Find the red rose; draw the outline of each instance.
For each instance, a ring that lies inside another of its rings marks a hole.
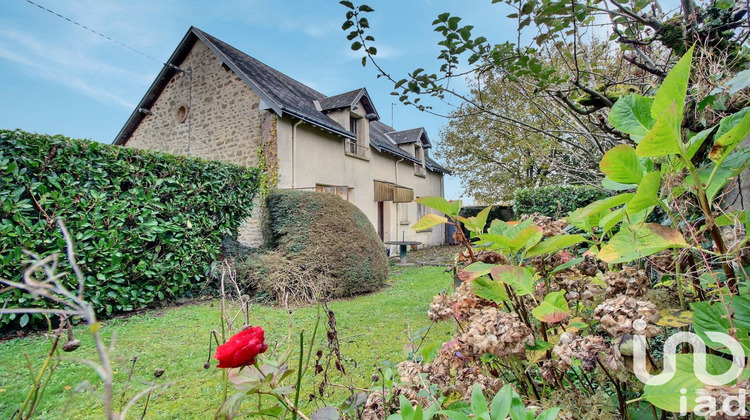
[[[266,351],[268,346],[264,341],[264,333],[263,328],[259,327],[250,327],[234,335],[224,344],[217,347],[216,352],[213,357],[219,361],[218,368],[235,368],[254,364],[256,356]]]

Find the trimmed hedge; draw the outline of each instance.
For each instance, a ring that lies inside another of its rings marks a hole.
[[[545,216],[556,218],[566,217],[570,212],[580,207],[586,206],[590,203],[608,196],[607,192],[599,188],[586,185],[563,185],[559,186],[551,186],[536,188],[526,188],[515,190],[513,209],[516,217],[529,214],[538,213]]]
[[[238,264],[238,274],[244,286],[283,302],[306,303],[314,301],[321,295],[325,297],[345,297],[375,291],[382,287],[387,280],[388,264],[384,246],[366,215],[354,205],[333,194],[298,190],[274,190],[269,194],[267,206],[271,235],[270,246],[274,249],[261,255],[250,255]]]
[[[242,220],[249,216],[262,177],[257,169],[161,153],[107,145],[89,141],[0,129],[0,277],[19,282],[27,260],[22,250],[28,250],[42,256],[60,252],[60,271],[70,271],[64,257],[65,243],[55,220],[62,219],[73,237],[78,261],[86,279],[85,298],[94,304],[100,314],[107,315],[145,307],[156,302],[188,295],[200,287],[217,255],[224,235],[235,235]],[[33,299],[16,289],[0,295],[0,302],[8,300],[8,307],[51,306],[47,301]],[[12,314],[0,318],[0,327],[7,327],[16,317]],[[77,288],[77,280],[69,274],[64,280],[71,288]],[[19,317],[21,327],[29,321],[28,317]]]

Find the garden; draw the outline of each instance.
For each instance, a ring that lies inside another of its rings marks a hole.
[[[230,418],[427,420],[432,419],[587,419],[748,418],[750,335],[750,253],[747,210],[724,205],[731,186],[750,165],[750,152],[742,143],[750,133],[750,107],[726,107],[694,131],[699,91],[691,88],[691,69],[696,67],[696,45],[685,47],[653,92],[621,92],[610,104],[605,121],[625,140],[603,149],[596,168],[603,176],[594,187],[532,187],[514,190],[515,220],[492,219],[492,206],[468,215],[460,202],[424,196],[415,201],[431,210],[411,228],[418,230],[453,224],[457,246],[422,251],[421,264],[405,267],[388,263],[372,226],[355,207],[332,195],[271,190],[261,170],[17,131],[0,131],[1,200],[0,227],[0,326],[8,339],[0,341],[0,413],[11,418]],[[251,253],[231,245],[241,221],[249,215],[257,195],[266,200],[271,221],[269,249]],[[491,54],[447,13],[436,20],[439,31],[450,34],[445,58],[475,48],[476,61]],[[344,1],[353,48],[374,56],[363,15],[373,9]],[[327,247],[311,246],[327,231],[352,231],[357,243]],[[437,82],[414,73],[401,100]],[[748,69],[729,79],[727,91],[734,95],[750,86]],[[715,91],[710,101],[719,101],[723,91]]]

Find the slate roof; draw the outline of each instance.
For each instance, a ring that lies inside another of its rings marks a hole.
[[[416,128],[412,129],[387,133],[390,138],[397,144],[407,144],[411,143],[422,142],[422,136],[424,135],[426,142],[422,145],[426,148],[431,147],[424,128]]]
[[[370,124],[370,147],[375,149],[380,152],[388,153],[415,163],[420,163],[416,158],[400,148],[390,136],[392,133],[396,132],[393,128],[379,121],[372,121]],[[429,169],[438,172],[449,174],[452,172],[439,164],[428,156],[425,156],[425,166]]]
[[[322,110],[338,109],[354,105],[365,97],[365,105],[371,107],[375,117],[371,122],[371,144],[379,151],[414,160],[409,154],[398,148],[385,134],[396,130],[377,121],[377,114],[365,88],[329,97],[280,72],[218,39],[194,27],[191,27],[113,142],[113,144],[124,144],[129,138],[146,115],[142,110],[149,110],[176,72],[181,71],[177,66],[186,58],[195,43],[199,40],[203,42],[235,73],[259,95],[266,109],[271,109],[280,116],[287,114],[346,138],[356,138],[353,134],[326,115]],[[446,169],[427,157],[427,167],[433,170],[447,173]],[[316,107],[316,100],[322,109]]]

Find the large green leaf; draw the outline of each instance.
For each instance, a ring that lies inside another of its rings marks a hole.
[[[414,200],[418,203],[439,211],[451,217],[457,217],[462,205],[461,200],[449,201],[442,197],[436,196],[425,196]]]
[[[640,142],[635,150],[638,157],[660,157],[678,153],[682,150],[681,123],[681,115],[677,113],[677,106],[674,102],[658,118],[654,126],[644,138]]]
[[[612,125],[623,132],[631,135],[634,140],[637,141],[644,137],[654,125],[654,120],[651,114],[651,107],[654,99],[635,94],[630,94],[617,100],[609,113],[609,120]]]
[[[603,216],[605,216],[608,210],[603,210],[597,213],[584,216],[581,214],[584,212],[584,208],[579,208],[570,213],[567,219],[568,223],[580,229],[588,232],[592,231],[594,227],[598,226],[599,222]]]
[[[734,296],[732,300],[730,305],[734,312],[733,314],[734,324],[736,326],[750,331],[750,301],[747,297],[741,296]]]
[[[476,296],[495,302],[501,302],[509,300],[507,293],[503,284],[498,281],[494,281],[486,277],[480,277],[471,282],[472,290]]]
[[[501,265],[491,268],[491,276],[496,280],[502,281],[512,287],[519,296],[534,294],[534,285],[535,279],[533,273],[533,268],[530,269],[511,265]]]
[[[641,162],[636,154],[636,150],[628,145],[619,145],[606,152],[600,162],[600,168],[602,172],[606,174],[609,179],[616,182],[624,184],[636,184],[640,183],[645,171]]]
[[[642,397],[655,406],[663,410],[673,412],[680,412],[683,405],[689,413],[697,404],[698,391],[704,389],[704,384],[696,375],[694,369],[694,354],[678,354],[674,356],[675,373],[671,379],[662,385],[645,385]],[[732,362],[717,356],[706,354],[706,372],[714,375],[723,373],[730,369]],[[683,395],[682,389],[686,391]]]
[[[612,237],[607,244],[602,247],[598,254],[598,258],[610,264],[631,261],[648,256],[669,248],[680,248],[688,246],[679,230],[652,223],[643,223],[623,229]]]
[[[613,208],[628,203],[633,199],[635,195],[634,193],[624,193],[596,201],[584,207],[581,216],[585,217],[589,215],[599,213],[604,210],[608,211]]]
[[[727,183],[750,165],[750,150],[740,150],[725,158],[722,162],[719,162],[720,166],[713,178],[710,184],[705,187],[706,194],[709,201],[713,201],[715,197]],[[711,162],[698,170],[698,174],[701,181],[704,185],[707,183],[716,166],[716,162]],[[694,186],[693,177],[686,177],[684,183],[688,186]]]
[[[495,265],[482,262],[475,262],[461,269],[462,274],[461,278],[465,281],[471,281],[485,275],[489,274],[491,269],[496,266]]]
[[[472,392],[470,397],[470,401],[472,412],[475,418],[482,418],[482,416],[489,413],[486,400],[483,393],[481,386],[475,382],[473,386]]]
[[[729,353],[724,344],[716,342],[707,336],[705,332],[717,332],[729,335],[732,328],[746,356],[750,354],[750,340],[748,337],[748,330],[742,327],[744,318],[739,322],[734,322],[730,323],[729,315],[723,304],[704,301],[692,303],[691,308],[693,311],[693,325],[694,331],[703,341],[707,346],[714,349],[725,353]],[[740,302],[735,305],[741,307]]]
[[[605,233],[609,231],[623,219],[625,215],[626,208],[621,208],[616,210],[609,213],[605,216],[599,221],[599,226]]]
[[[477,216],[473,217],[464,218],[459,216],[459,218],[464,224],[468,230],[480,234],[483,232],[489,213],[492,207],[488,206],[477,214]]]
[[[604,177],[601,182],[603,187],[609,190],[616,191],[621,191],[633,189],[637,187],[637,184],[625,184],[616,182],[612,180],[607,177]]]
[[[586,242],[586,238],[580,235],[558,235],[547,239],[529,249],[526,254],[527,257],[531,257],[543,254],[549,254],[582,242]]]
[[[694,135],[687,141],[686,146],[686,155],[688,159],[692,159],[695,154],[700,148],[704,142],[713,131],[715,129],[715,125],[702,131]]]
[[[736,123],[733,127],[723,134],[717,132],[717,138],[709,154],[710,159],[716,162],[718,162],[725,158],[744,139],[750,134],[750,112],[744,110],[745,114],[743,118]]]
[[[515,238],[520,232],[529,227],[533,223],[533,219],[528,219],[524,221],[518,222],[505,222],[498,219],[492,220],[488,233],[493,234],[505,236],[509,237],[511,239]]]
[[[552,323],[561,322],[569,317],[570,310],[564,296],[566,292],[565,290],[561,290],[561,291],[548,293],[537,307],[532,310],[532,315],[537,319],[543,322]]]
[[[488,248],[500,250],[509,248],[511,240],[509,237],[503,235],[491,234],[484,234],[479,236],[480,241],[477,246],[489,247]]]
[[[412,226],[412,229],[418,231],[429,229],[437,225],[441,224],[448,223],[448,219],[442,216],[435,214],[428,214],[423,216],[419,221]]]
[[[655,171],[645,175],[637,189],[635,195],[626,207],[627,214],[630,215],[647,208],[656,205],[660,202],[658,197],[661,183],[661,172]]]
[[[676,113],[680,118],[681,123],[689,77],[694,47],[691,47],[683,57],[677,62],[664,79],[655,96],[653,102],[651,109],[651,114],[653,118],[658,120],[661,114],[673,103],[677,104]]]
[[[493,399],[490,405],[490,414],[492,420],[500,419],[504,419],[508,416],[514,392],[510,385],[504,385],[498,392]]]
[[[561,408],[557,407],[553,408],[550,408],[545,410],[540,413],[538,417],[536,417],[536,420],[555,420],[560,412]]]
[[[541,228],[535,225],[532,225],[521,231],[510,241],[509,246],[512,251],[515,252],[525,247],[530,247],[535,245],[544,237],[543,231]]]
[[[726,85],[731,88],[728,92],[730,96],[735,94],[746,87],[750,86],[750,69],[744,70],[736,74]]]

